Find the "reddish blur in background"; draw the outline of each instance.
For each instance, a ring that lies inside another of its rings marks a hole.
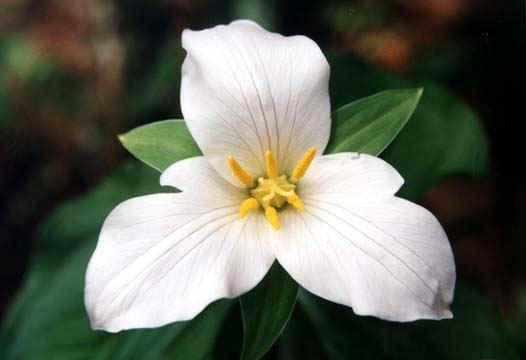
[[[421,74],[447,87],[473,107],[480,116],[490,141],[492,165],[489,176],[478,180],[455,178],[447,181],[425,195],[423,203],[434,211],[445,226],[453,243],[459,272],[498,305],[505,318],[515,317],[525,286],[526,185],[522,157],[523,132],[519,130],[524,117],[524,90],[526,55],[526,14],[524,1],[471,0],[269,1],[250,0],[238,1],[174,0],[141,1],[45,0],[0,0],[0,224],[0,277],[0,311],[4,312],[20,284],[28,263],[37,226],[60,202],[84,191],[97,183],[127,155],[118,142],[116,135],[143,123],[180,116],[178,97],[181,59],[184,55],[179,42],[180,33],[185,27],[200,28],[242,17],[254,18],[273,30],[288,34],[305,34],[319,43],[322,49],[335,48],[374,68],[409,77]]]

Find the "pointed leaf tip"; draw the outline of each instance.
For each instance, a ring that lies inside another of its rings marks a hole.
[[[123,134],[118,135],[118,139],[125,148],[137,158],[158,171],[163,171],[170,165],[179,160],[190,157],[202,155],[199,148],[193,139],[184,121],[180,120],[165,120],[137,127]]]
[[[326,153],[347,152],[356,152],[365,153],[377,156],[393,141],[406,124],[416,108],[423,92],[423,87],[414,89],[407,89],[387,90],[352,102],[337,109],[333,114],[332,135]]]

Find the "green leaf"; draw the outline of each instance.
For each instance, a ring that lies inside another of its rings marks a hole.
[[[356,99],[388,88],[421,87],[425,89],[417,108],[405,126],[396,138],[384,151],[381,156],[398,170],[405,179],[405,183],[398,195],[412,200],[416,199],[448,177],[458,175],[477,176],[484,175],[489,167],[489,156],[487,140],[479,118],[472,109],[448,91],[428,81],[408,81],[389,73],[372,70],[352,57],[334,53],[329,55],[331,65],[331,99],[335,107],[348,103],[350,99]]]
[[[165,120],[144,125],[136,128],[124,134],[119,136],[119,138],[124,147],[140,160],[157,170],[162,171],[178,160],[190,157],[202,155],[200,151],[188,130],[183,120]]]
[[[405,128],[381,156],[397,169],[405,179],[406,184],[401,190],[399,195],[406,198],[415,199],[451,175],[466,175],[475,177],[484,175],[489,166],[489,154],[487,140],[483,129],[477,116],[470,108],[443,89],[435,86],[427,86],[419,106]]]
[[[276,261],[263,281],[253,290],[240,298],[242,314],[244,335],[242,354],[241,358],[248,360],[256,360],[261,358],[272,346],[284,329],[291,315],[295,305],[298,291],[298,285]]]
[[[135,330],[112,334],[91,330],[83,304],[84,276],[88,260],[96,244],[97,235],[104,218],[112,207],[129,197],[159,190],[158,173],[140,164],[125,164],[91,192],[64,204],[44,224],[25,283],[6,316],[0,328],[0,359],[127,359],[131,358],[150,359],[170,358],[179,359],[200,359],[209,358],[219,345],[215,341],[229,310],[238,303],[232,300],[221,300],[211,305],[192,321],[175,323],[158,329]]]
[[[331,138],[326,151],[327,153],[346,152],[357,152],[378,155],[388,146],[403,128],[413,113],[422,95],[422,88],[417,89],[388,90],[352,102],[336,110],[332,115],[332,123]]]
[[[450,359],[517,359],[517,355],[507,343],[501,332],[502,325],[498,320],[495,308],[478,294],[461,285],[457,289],[455,302],[453,306],[454,319],[441,321],[423,320],[407,323],[399,323],[384,321],[376,318],[356,316],[350,308],[325,301],[301,290],[295,312],[279,343],[280,358],[285,359]]]

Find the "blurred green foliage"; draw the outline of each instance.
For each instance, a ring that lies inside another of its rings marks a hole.
[[[358,3],[353,1],[345,1],[332,3],[325,12],[325,17],[327,22],[338,31],[359,31],[367,27],[380,25],[384,22],[387,15],[389,6],[383,1],[373,0],[375,1],[366,1]]]
[[[517,298],[517,307],[514,311],[512,315],[507,319],[506,324],[507,330],[510,336],[512,343],[517,347],[517,351],[521,354],[526,354],[526,289],[523,288],[519,290]]]
[[[15,119],[11,105],[8,95],[8,90],[6,86],[7,76],[7,71],[5,67],[5,55],[7,46],[6,41],[1,35],[0,38],[0,131],[5,131],[14,127],[15,123]]]

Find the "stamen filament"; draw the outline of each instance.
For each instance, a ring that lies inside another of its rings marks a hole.
[[[304,209],[304,204],[302,200],[300,199],[298,195],[294,193],[294,194],[291,195],[287,197],[287,202],[292,205],[299,211],[303,211]]]
[[[274,178],[278,176],[279,172],[278,165],[277,161],[270,150],[267,150],[264,155],[266,164],[267,174],[269,178]]]
[[[243,184],[250,189],[253,185],[253,180],[251,175],[244,169],[241,166],[233,156],[228,156],[228,163],[231,169],[234,176]]]
[[[278,214],[275,208],[271,206],[270,206],[265,209],[265,214],[266,218],[269,222],[276,230],[280,229],[280,222]]]
[[[295,183],[304,176],[308,169],[316,153],[316,148],[312,147],[311,149],[310,147],[298,162],[292,172],[290,179],[291,182]]]
[[[260,206],[258,200],[252,197],[243,201],[240,206],[239,213],[241,218],[245,217],[251,210],[257,210]]]

